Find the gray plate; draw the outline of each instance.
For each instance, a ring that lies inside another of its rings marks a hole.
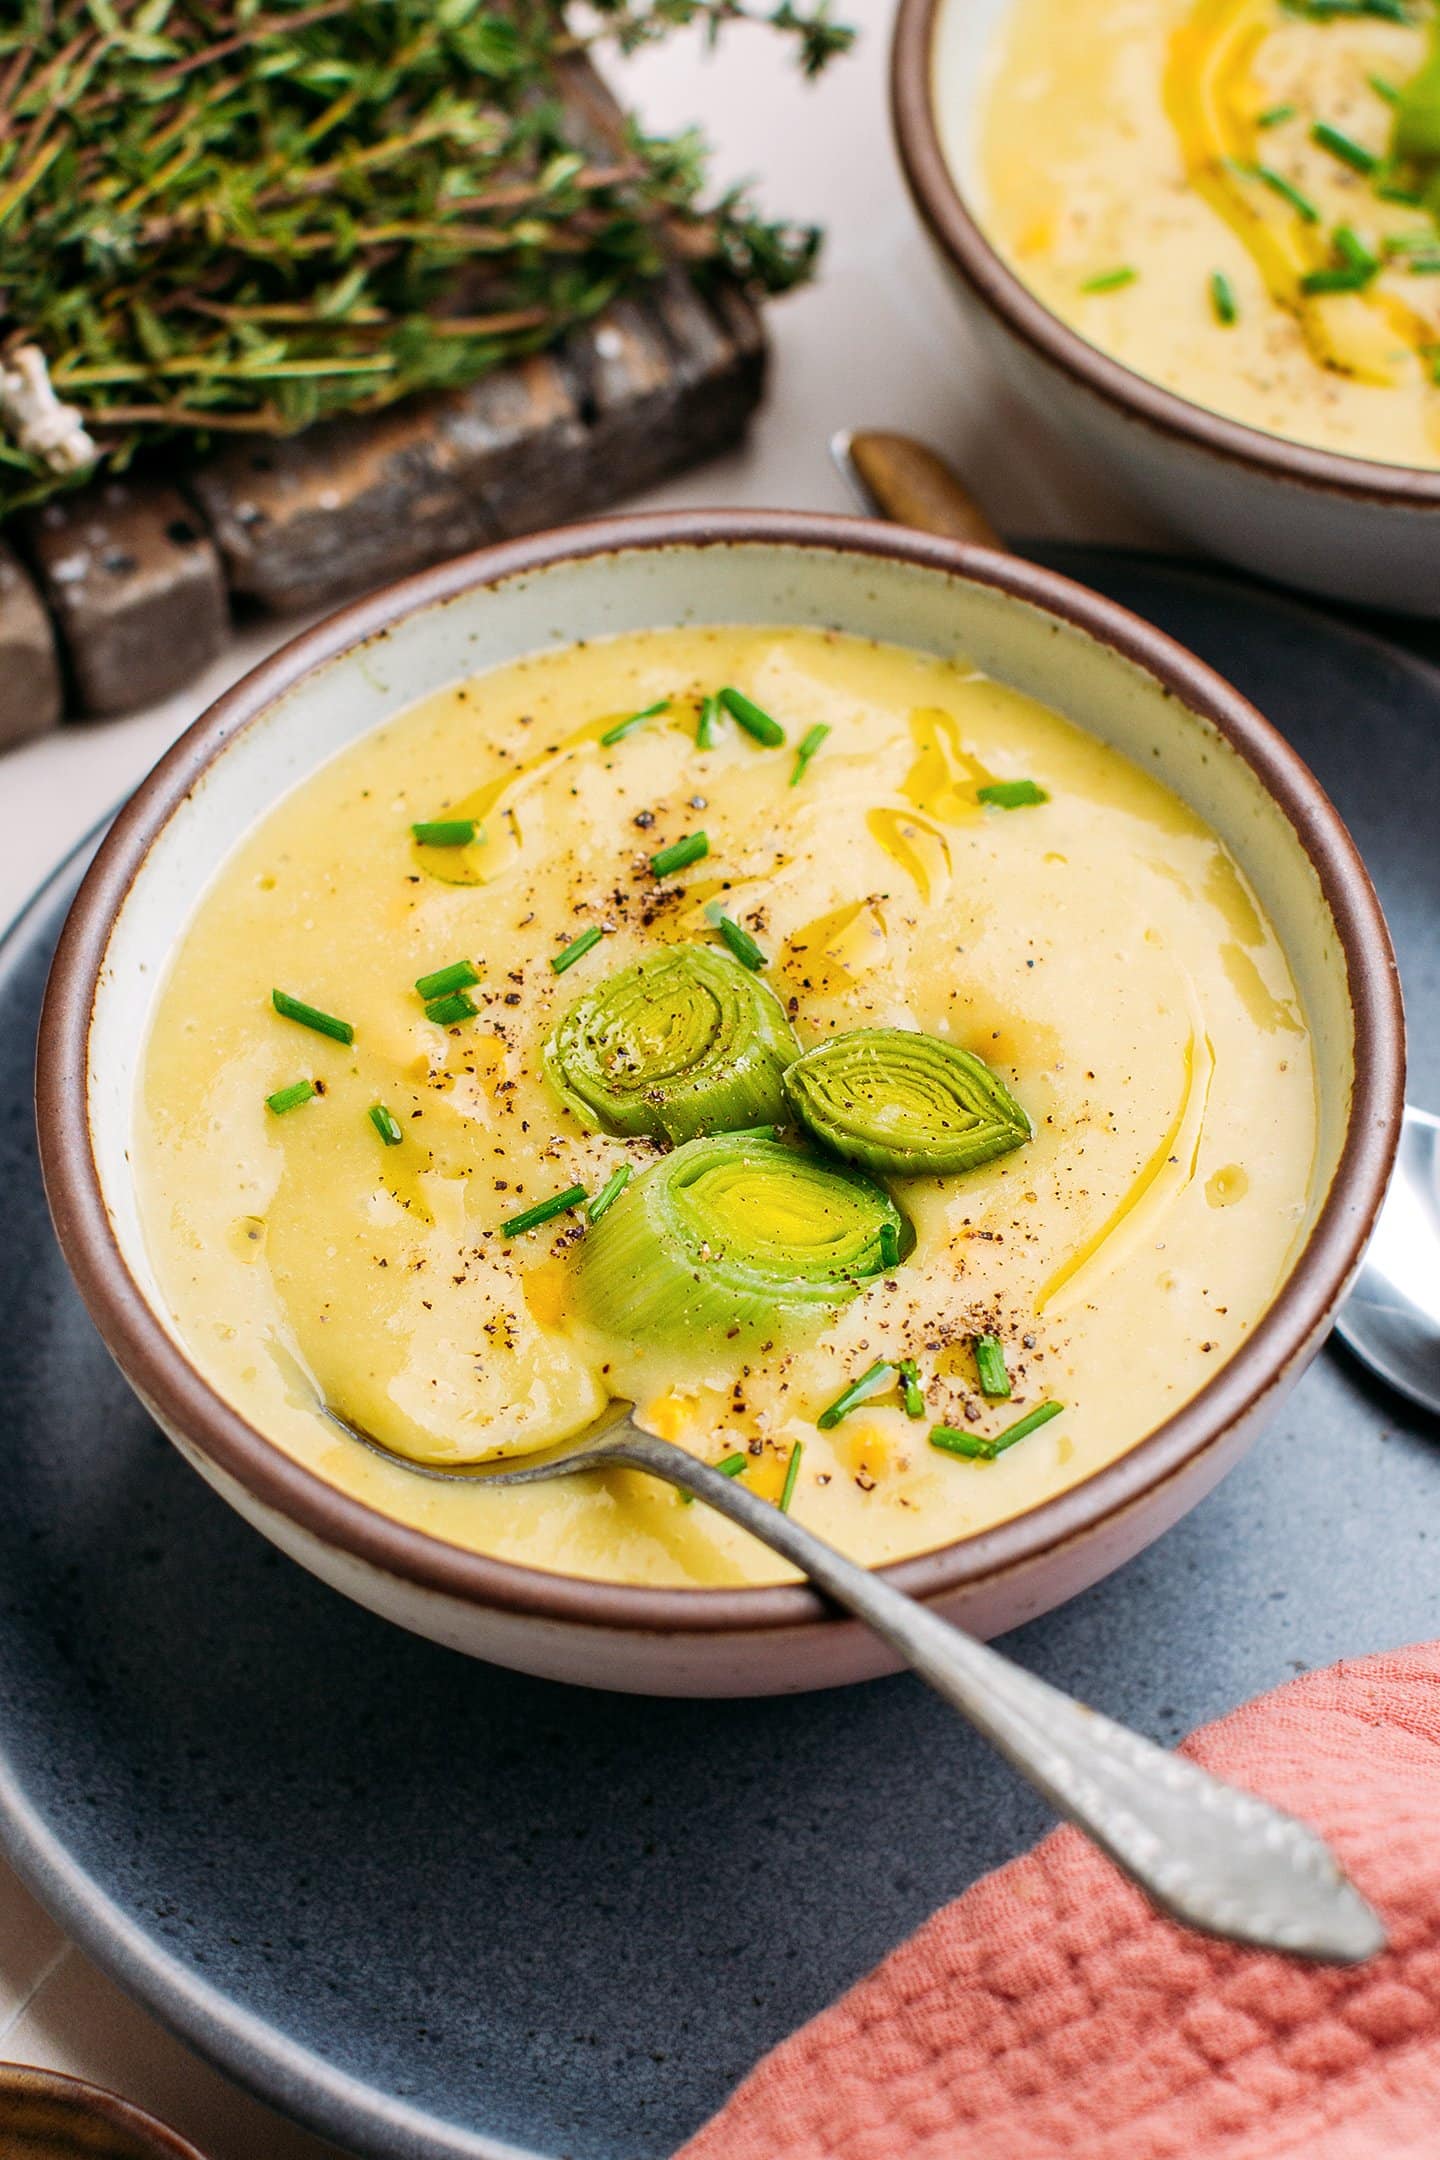
[[[697,2126],[763,2051],[832,1999],[948,1898],[1045,1829],[1044,1809],[926,1691],[906,1678],[800,1700],[704,1705],[601,1697],[496,1672],[412,1639],[323,1589],[241,1524],[164,1443],[111,1367],[73,1293],[44,1215],[28,1107],[34,1027],[47,961],[81,867],[72,862],[35,901],[0,952],[0,1172],[8,1213],[0,1263],[0,1837],[24,1876],[99,1961],[212,2058],[301,2119],[369,2155],[654,2160]],[[1436,1633],[1440,1586],[1426,1539],[1440,1492],[1435,1433],[1326,1352],[1252,1458],[1185,1522],[1115,1578],[1012,1639],[1010,1649],[1044,1674],[1165,1740],[1311,1665]],[[1363,633],[1222,577],[1069,549],[1046,557],[1139,608],[1219,665],[1290,733],[1332,792],[1378,876],[1409,991],[1416,1100],[1440,1058],[1440,674]]]

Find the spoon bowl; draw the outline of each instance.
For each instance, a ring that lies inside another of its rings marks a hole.
[[[1432,1413],[1440,1414],[1440,1117],[1407,1105],[1392,1181],[1350,1297],[1337,1319],[1337,1332],[1357,1357],[1392,1387]]]

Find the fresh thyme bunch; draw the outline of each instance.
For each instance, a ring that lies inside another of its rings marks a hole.
[[[295,431],[328,414],[375,408],[418,391],[460,385],[555,338],[682,254],[700,274],[722,268],[771,293],[804,280],[814,263],[818,232],[761,218],[742,191],[706,201],[704,144],[695,134],[648,138],[632,125],[605,141],[560,96],[579,53],[606,38],[628,51],[693,22],[717,30],[748,13],[741,0],[596,0],[582,23],[548,0],[19,0],[19,26],[0,27],[0,409],[8,363],[34,371],[39,351],[54,387],[115,467],[166,436]],[[41,443],[0,419],[0,513],[73,483]],[[759,19],[789,38],[809,75],[851,39],[816,0],[807,12],[785,0]]]

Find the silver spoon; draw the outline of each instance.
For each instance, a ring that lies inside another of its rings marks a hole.
[[[1392,1181],[1355,1284],[1336,1322],[1336,1330],[1353,1352],[1388,1384],[1431,1412],[1440,1412],[1440,1117],[1407,1105]]]
[[[519,1470],[445,1470],[399,1456],[331,1410],[327,1414],[356,1440],[398,1465],[435,1480],[515,1488],[613,1464],[639,1469],[705,1501],[793,1564],[833,1601],[868,1624],[912,1669],[976,1727],[1057,1810],[1084,1831],[1161,1910],[1183,1924],[1239,1943],[1337,1963],[1360,1963],[1385,1948],[1386,1934],[1377,1916],[1344,1876],[1328,1846],[1304,1824],[1120,1725],[1025,1671],[830,1546],[794,1518],[674,1444],[639,1429],[626,1402],[612,1402],[601,1417],[575,1438],[528,1458]]]

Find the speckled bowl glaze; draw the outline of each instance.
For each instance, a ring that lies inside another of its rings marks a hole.
[[[8,2160],[204,2160],[196,2148],[147,2114],[105,2090],[56,2073],[20,2065],[0,2064],[0,2153]]]
[[[234,839],[329,756],[404,706],[476,670],[576,639],[683,622],[820,624],[972,661],[1059,709],[1158,773],[1225,838],[1253,882],[1285,945],[1311,1021],[1320,1075],[1321,1133],[1307,1239],[1279,1296],[1242,1348],[1189,1404],[1111,1466],[1003,1526],[890,1567],[891,1579],[982,1634],[998,1633],[1078,1592],[1148,1544],[1218,1481],[1322,1342],[1366,1242],[1393,1160],[1403,1096],[1403,1022],[1390,942],[1370,881],[1338,816],[1300,759],[1241,696],[1173,641],[1071,581],[1012,558],[862,521],[767,513],[695,513],[607,521],[517,541],[447,564],[357,603],[295,640],[214,705],[170,751],[118,818],[78,894],[54,963],[41,1029],[37,1114],[46,1187],[62,1247],[100,1332],[142,1400],[201,1474],[281,1548],[346,1594],[432,1639],[524,1671],[600,1687],[672,1694],[764,1694],[838,1684],[889,1670],[891,1657],[858,1623],[834,1616],[807,1587],[651,1590],[540,1572],[458,1549],[351,1500],[282,1453],[202,1380],[166,1312],[145,1247],[128,1161],[141,1056],[155,994],[177,935]]]
[[[1036,298],[990,242],[974,212],[977,111],[994,31],[1011,0],[901,0],[892,43],[892,118],[905,176],[928,233],[982,342],[1018,392],[1177,532],[1216,555],[1293,586],[1328,596],[1431,617],[1440,616],[1440,472],[1367,460],[1295,443],[1223,417],[1132,371],[1080,336]]]

